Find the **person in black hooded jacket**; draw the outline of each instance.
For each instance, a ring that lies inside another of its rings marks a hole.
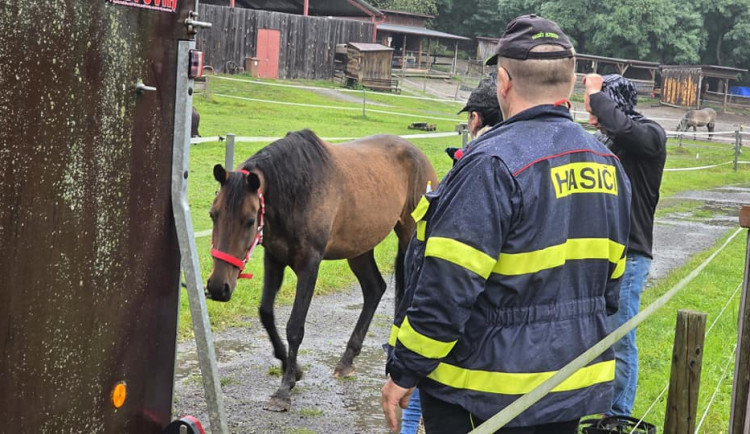
[[[637,314],[640,308],[640,299],[649,273],[652,257],[654,212],[659,199],[659,192],[666,155],[666,134],[662,127],[654,121],[647,119],[634,109],[637,102],[637,91],[633,83],[619,75],[607,75],[589,74],[584,77],[586,110],[590,113],[590,123],[599,130],[598,136],[619,159],[631,183],[632,190],[631,221],[626,267],[620,292],[619,310],[616,314],[609,317],[608,321],[611,331],[620,326]],[[615,391],[610,415],[630,416],[635,396],[638,376],[638,354],[634,329],[614,345],[616,358]]]

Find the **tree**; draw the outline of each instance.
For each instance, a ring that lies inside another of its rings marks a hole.
[[[545,2],[542,6],[542,15],[557,22],[561,27],[574,41],[577,51],[589,54],[662,62],[666,59],[679,63],[689,63],[698,61],[698,55],[703,43],[702,23],[698,12],[677,4],[675,0],[621,0],[617,2],[602,2],[590,0],[564,0],[566,1]]]
[[[395,10],[413,13],[432,15],[436,15],[438,11],[436,4],[436,0],[371,0],[370,3],[374,6],[380,9],[384,9]]]
[[[750,46],[747,42],[750,37],[750,14],[746,1],[736,0],[714,0],[701,2],[698,6],[702,6],[701,11],[704,17],[704,25],[706,32],[706,45],[701,54],[701,61],[704,63],[738,67],[747,69],[750,65]]]

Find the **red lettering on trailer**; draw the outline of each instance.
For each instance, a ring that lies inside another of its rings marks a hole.
[[[175,12],[177,8],[177,0],[107,0],[112,3],[116,4],[140,8],[163,11]]]

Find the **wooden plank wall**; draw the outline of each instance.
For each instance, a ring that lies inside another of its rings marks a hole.
[[[257,29],[279,29],[281,34],[279,61],[279,78],[288,79],[332,79],[335,49],[337,43],[360,42],[371,42],[374,26],[371,22],[321,17],[310,17],[258,10],[207,5],[199,4],[199,20],[211,22],[213,28],[200,31],[197,36],[197,47],[205,53],[205,64],[213,67],[216,72],[229,72],[230,61],[240,67],[244,67],[246,57],[256,56]]]
[[[693,108],[697,106],[697,102],[701,72],[700,68],[676,68],[668,69],[666,68],[662,70],[662,81],[661,102],[682,107]]]

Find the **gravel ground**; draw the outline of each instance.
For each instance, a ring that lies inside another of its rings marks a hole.
[[[381,347],[386,342],[390,331],[393,306],[393,290],[389,285],[372,323],[361,354],[355,361],[356,369],[354,377],[336,380],[332,375],[334,367],[344,349],[362,304],[362,297],[358,287],[335,294],[314,298],[308,315],[305,337],[300,350],[299,362],[306,374],[292,392],[292,409],[285,413],[275,413],[263,410],[263,404],[279,386],[278,363],[272,355],[272,348],[264,330],[256,318],[249,327],[224,330],[214,335],[219,368],[231,433],[387,433],[379,402],[380,389],[385,379],[384,370],[385,355]],[[692,255],[710,247],[724,234],[736,227],[740,204],[750,204],[750,186],[734,186],[703,192],[685,192],[660,204],[663,208],[676,201],[689,200],[700,201],[702,207],[713,211],[713,217],[700,220],[690,213],[669,215],[656,221],[655,242],[651,279],[658,279],[688,261]],[[208,420],[194,341],[179,343],[178,352],[174,412],[175,416],[191,414],[199,418],[208,429]],[[647,117],[669,119],[662,122],[666,129],[672,129],[683,112],[667,107],[640,107]],[[743,120],[740,116],[720,115],[717,131],[734,128]],[[290,306],[280,306],[277,310],[277,321],[282,337]],[[455,84],[432,79],[430,86],[442,86],[445,94],[455,93]],[[423,85],[417,78],[413,80],[420,91]]]

